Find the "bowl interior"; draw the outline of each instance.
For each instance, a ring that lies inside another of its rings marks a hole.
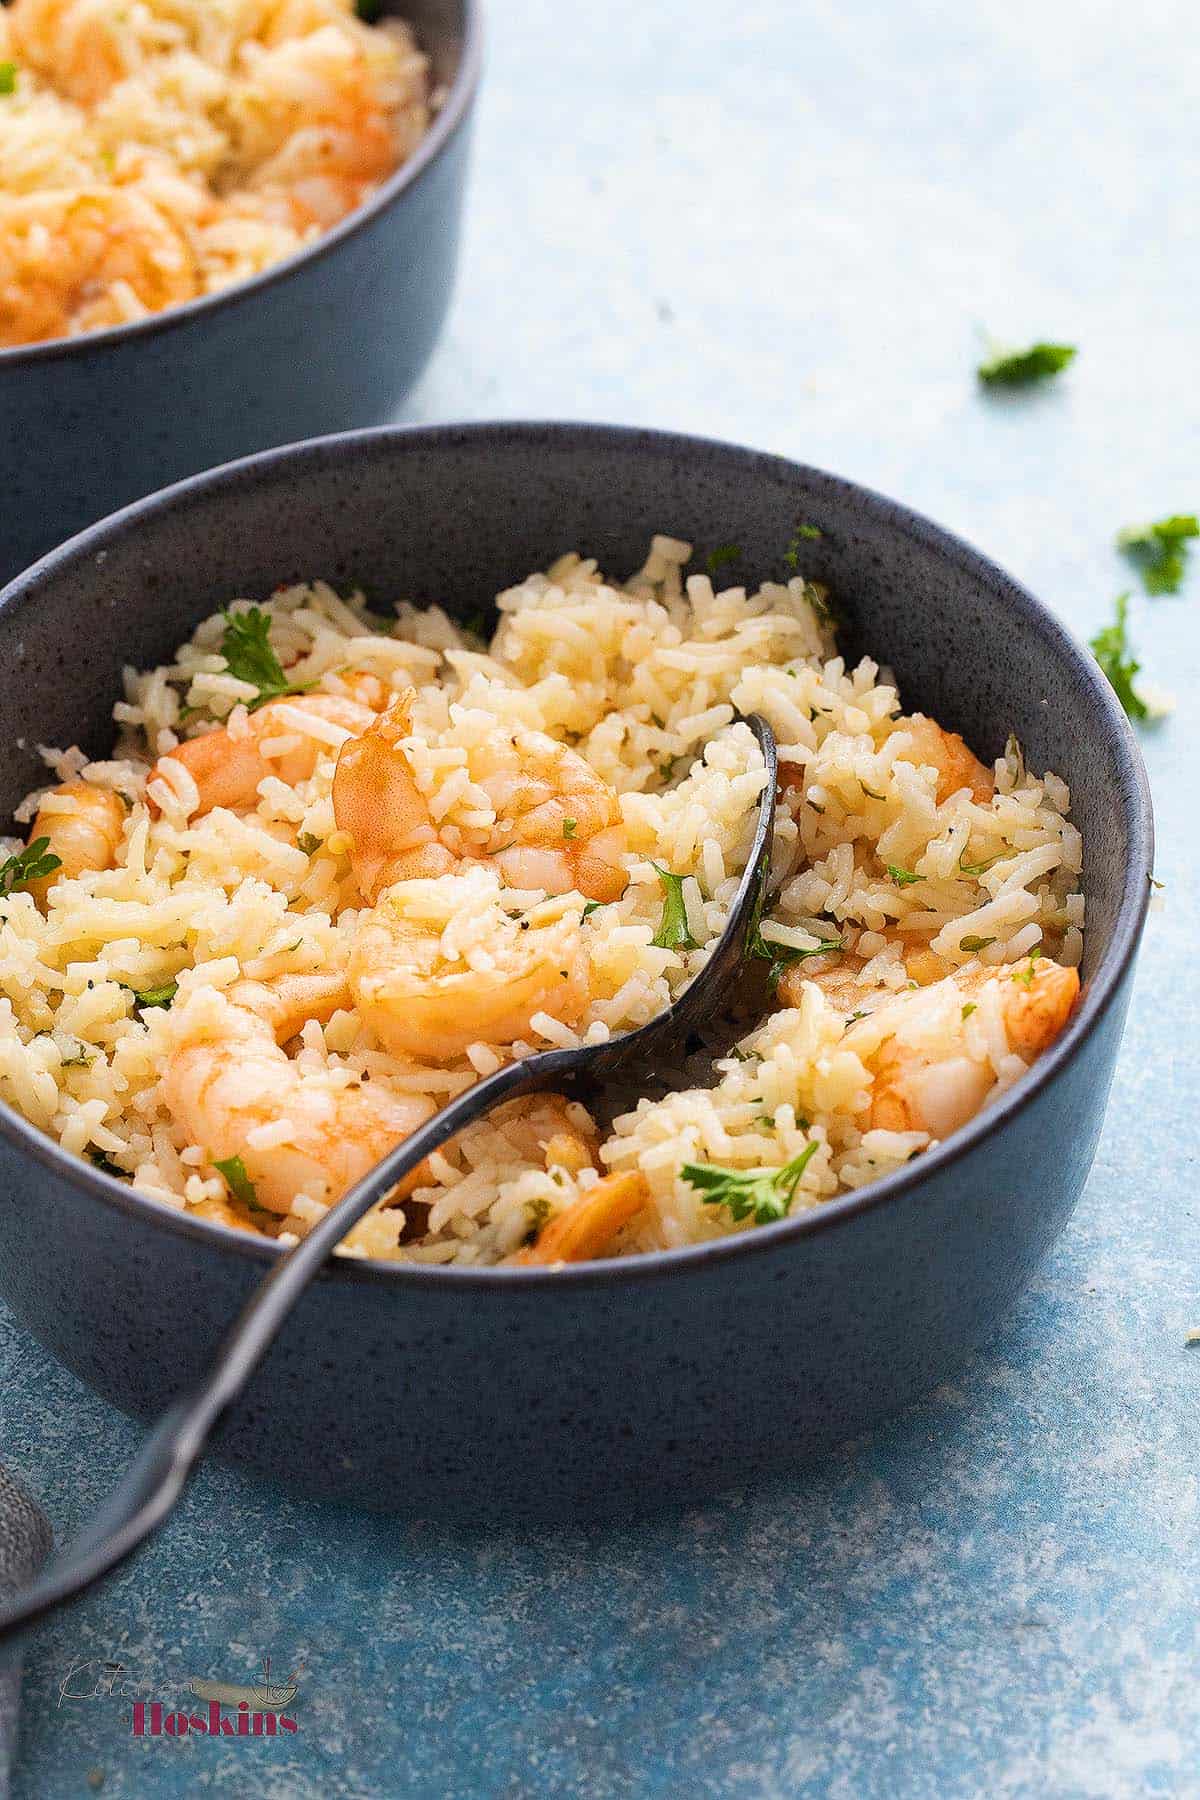
[[[360,433],[261,456],[180,485],[97,526],[11,584],[0,599],[0,697],[7,750],[0,776],[0,817],[46,776],[35,746],[80,744],[91,755],[107,754],[123,665],[164,661],[204,615],[235,597],[262,598],[281,582],[322,577],[341,589],[360,584],[373,600],[436,601],[461,618],[487,607],[497,590],[576,547],[621,577],[639,566],[655,530],[690,539],[700,559],[715,546],[735,542],[743,554],[730,579],[784,574],[783,555],[797,523],[815,525],[822,536],[800,542],[801,570],[828,583],[843,624],[841,642],[851,659],[866,653],[896,670],[903,704],[960,731],[985,761],[1000,754],[1010,733],[1018,735],[1033,768],[1058,771],[1072,786],[1072,817],[1083,833],[1088,907],[1084,977],[1099,967],[1135,878],[1144,881],[1149,827],[1138,756],[1127,725],[1092,662],[1021,588],[960,542],[905,509],[842,480],[773,457],[664,434],[578,426],[486,426]]]

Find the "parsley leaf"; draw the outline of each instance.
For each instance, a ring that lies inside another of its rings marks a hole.
[[[0,867],[0,897],[4,897],[25,886],[30,882],[51,874],[61,867],[61,858],[52,854],[47,854],[50,840],[46,835],[35,840],[23,849],[9,856]]]
[[[720,568],[739,560],[743,554],[741,544],[729,543],[717,547],[706,556],[705,565],[710,580],[714,580]]]
[[[0,62],[0,95],[11,95],[16,91],[17,79],[17,65],[11,61]]]
[[[1125,593],[1117,597],[1114,622],[1100,630],[1088,643],[1127,715],[1133,720],[1144,720],[1149,717],[1149,709],[1132,684],[1141,666],[1134,656],[1127,635],[1127,617],[1129,594]]]
[[[726,1207],[736,1222],[752,1216],[759,1225],[785,1219],[796,1189],[805,1168],[819,1146],[813,1141],[795,1158],[781,1168],[741,1171],[717,1165],[685,1163],[681,1169],[681,1177],[704,1195],[704,1204]]]
[[[564,818],[562,830],[564,839],[573,839],[576,834],[578,822],[575,818]]]
[[[178,993],[178,982],[173,979],[161,985],[141,990],[126,982],[118,983],[133,995],[136,1005],[143,1009],[169,1008]]]
[[[1179,591],[1186,569],[1188,540],[1200,537],[1200,520],[1194,515],[1170,515],[1159,521],[1125,528],[1117,534],[1117,545],[1139,565],[1146,593],[1153,595],[1173,594]]]
[[[978,378],[987,386],[1026,386],[1052,377],[1067,367],[1077,354],[1077,347],[1070,345],[1040,341],[1023,350],[998,350],[977,369]]]
[[[961,1017],[964,1023],[977,1009],[977,1004],[973,1002],[969,1002],[962,1006]]]
[[[653,864],[665,892],[662,916],[658,930],[652,940],[653,946],[668,949],[692,949],[699,948],[689,929],[683,894],[683,878]]]
[[[994,936],[983,937],[977,936],[965,936],[960,941],[960,948],[972,953],[981,951],[996,941]]]
[[[894,865],[886,864],[887,870],[890,877],[897,886],[904,887],[918,882],[924,878],[918,874]]]
[[[998,853],[980,862],[973,864],[969,864],[964,861],[968,845],[963,850],[960,854],[958,865],[961,872],[968,876],[976,877],[986,872],[997,862],[1006,858],[1010,854],[1006,852]]]
[[[601,902],[597,900],[588,900],[585,904],[581,916],[582,920],[588,918],[594,911],[598,910],[608,903]]]
[[[310,833],[300,833],[297,839],[297,847],[305,854],[311,856],[317,852],[322,846],[322,839]]]
[[[829,953],[841,952],[846,947],[843,939],[825,940],[815,947],[803,948],[791,947],[765,940],[761,932],[761,919],[766,896],[768,871],[765,866],[752,916],[746,952],[746,957],[769,961],[768,981],[772,987],[776,985],[785,969],[795,963]]]
[[[1019,982],[1027,988],[1031,988],[1037,960],[1043,953],[1036,946],[1031,952],[1026,966],[1014,972],[1011,977],[1014,982]]]
[[[788,567],[794,571],[798,568],[800,546],[802,542],[819,540],[823,534],[819,528],[812,524],[802,523],[796,527],[785,551],[783,560]]]
[[[269,640],[271,617],[260,607],[252,606],[240,613],[224,612],[225,628],[220,649],[229,673],[257,688],[259,695],[247,705],[251,713],[271,700],[290,694],[304,691],[317,683],[292,684],[288,679]]]
[[[110,1175],[125,1180],[129,1179],[128,1172],[113,1161],[102,1151],[93,1148],[86,1152],[88,1160],[98,1169]]]
[[[244,1205],[261,1210],[258,1205],[256,1190],[247,1174],[243,1160],[238,1154],[227,1159],[214,1161],[213,1166],[220,1172],[233,1196]]]
[[[95,1059],[80,1040],[75,1040],[75,1047],[69,1055],[61,1055],[60,1064],[61,1068],[84,1067],[90,1067]]]

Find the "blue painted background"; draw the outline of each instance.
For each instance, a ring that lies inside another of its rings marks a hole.
[[[262,1794],[288,1800],[384,1795],[1111,1796],[1200,1795],[1197,1428],[1200,1237],[1196,1216],[1196,934],[1185,894],[1200,778],[1195,721],[1200,567],[1183,598],[1134,601],[1134,627],[1148,670],[1181,697],[1175,719],[1143,737],[1157,804],[1164,905],[1151,919],[1125,1049],[1096,1168],[1073,1225],[1010,1323],[955,1385],[805,1478],[622,1530],[451,1534],[434,1520],[388,1520],[295,1504],[211,1468],[151,1552],[31,1647],[17,1793],[24,1796],[107,1795]],[[962,532],[1033,587],[1083,636],[1094,631],[1129,578],[1110,541],[1119,525],[1200,505],[1195,103],[1200,87],[1200,30],[1189,5],[927,0],[619,0],[587,8],[550,0],[494,0],[464,268],[447,336],[407,416],[425,420],[503,415],[597,417],[694,429],[805,457],[891,492]],[[0,1313],[0,1404],[6,1458],[26,1473],[63,1532],[85,1515],[134,1449],[135,1431],[52,1363]],[[270,1744],[131,1743],[127,1701],[58,1699],[71,1662],[110,1656],[168,1700],[189,1674],[249,1678],[265,1652],[280,1671],[307,1660],[295,1739]],[[1076,367],[1052,389],[1017,400],[981,396],[972,377],[982,325],[1004,338],[1067,337],[1083,346]]]

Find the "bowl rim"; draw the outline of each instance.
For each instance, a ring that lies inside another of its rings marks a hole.
[[[439,109],[412,155],[387,177],[369,197],[316,239],[254,274],[225,287],[127,323],[67,337],[0,348],[0,376],[9,369],[107,352],[154,335],[182,329],[223,309],[251,302],[265,289],[289,278],[308,264],[330,254],[403,196],[438,158],[462,126],[477,95],[482,63],[482,0],[461,0],[463,19],[458,66]]]
[[[696,461],[707,458],[740,465],[748,479],[772,476],[854,503],[894,533],[940,556],[992,592],[1072,666],[1101,732],[1113,744],[1131,846],[1111,938],[1064,1033],[1003,1096],[943,1142],[895,1172],[830,1199],[808,1213],[700,1244],[557,1267],[483,1267],[402,1263],[347,1256],[333,1256],[317,1279],[510,1293],[546,1286],[586,1288],[688,1275],[727,1260],[772,1253],[784,1244],[845,1226],[918,1190],[926,1180],[969,1155],[999,1131],[1067,1068],[1113,1004],[1136,955],[1149,906],[1154,847],[1152,801],[1142,755],[1129,721],[1095,661],[1040,600],[965,540],[905,505],[857,482],[777,454],[671,430],[581,422],[516,420],[370,428],[327,435],[258,453],[184,479],[85,528],[0,590],[0,613],[35,598],[37,583],[62,565],[82,564],[152,516],[188,502],[193,494],[231,493],[260,477],[378,449],[398,455],[425,449],[453,450],[481,443],[547,451],[586,442],[623,454]],[[0,1101],[0,1138],[128,1219],[167,1229],[208,1251],[230,1253],[264,1270],[277,1263],[285,1247],[214,1221],[194,1217],[120,1182],[64,1150],[8,1105]]]

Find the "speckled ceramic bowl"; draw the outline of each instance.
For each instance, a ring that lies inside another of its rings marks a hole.
[[[557,1271],[412,1268],[339,1261],[309,1293],[221,1437],[218,1452],[303,1488],[427,1514],[569,1516],[691,1497],[818,1452],[927,1390],[991,1332],[1067,1219],[1089,1169],[1100,1129],[1147,901],[1153,827],[1142,765],[1128,725],[1092,661],[1029,594],[966,545],[891,501],[813,469],[716,443],[606,427],[501,425],[348,435],[271,453],[186,482],[87,531],[0,596],[0,707],[5,739],[0,815],[44,775],[33,745],[73,743],[106,754],[122,664],[162,661],[203,616],[233,595],[264,596],[279,582],[319,576],[474,613],[499,587],[577,546],[616,572],[638,567],[651,531],[743,546],[746,569],[771,572],[798,518],[820,525],[822,538],[805,546],[806,571],[830,583],[847,622],[844,645],[891,663],[908,705],[928,710],[992,758],[1016,730],[1035,765],[1067,777],[1084,843],[1088,922],[1082,1005],[1058,1044],[994,1108],[908,1169],[796,1219],[699,1248]],[[133,1414],[156,1414],[202,1367],[232,1314],[278,1254],[275,1245],[182,1215],[65,1155],[13,1113],[0,1107],[0,1290],[22,1321],[89,1383]]]
[[[386,0],[382,10],[411,20],[446,98],[414,156],[363,206],[298,254],[227,290],[123,327],[34,346],[0,350],[0,583],[88,523],[185,475],[238,456],[315,434],[385,422],[422,371],[437,338],[450,297],[456,259],[470,120],[480,60],[478,0]]]

